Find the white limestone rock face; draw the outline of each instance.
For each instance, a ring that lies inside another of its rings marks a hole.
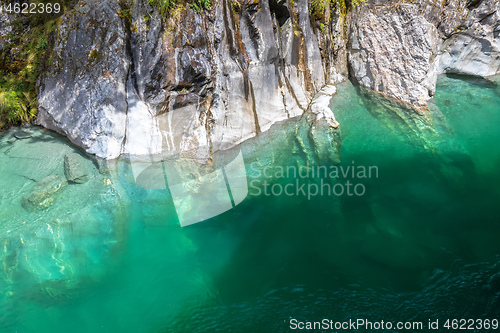
[[[291,17],[281,28],[276,18],[271,15],[268,1],[255,1],[241,2],[241,7],[235,10],[227,0],[214,2],[211,10],[197,13],[188,7],[181,7],[176,14],[162,21],[157,11],[144,0],[135,1],[132,11],[132,25],[138,29],[131,32],[131,43],[133,70],[129,78],[127,93],[128,98],[127,133],[122,154],[144,155],[193,150],[206,145],[214,153],[221,145],[228,148],[267,130],[277,122],[300,115],[306,110],[313,96],[324,84],[324,75],[318,43],[309,21],[309,12],[307,1],[296,7],[286,3]]]
[[[87,151],[100,157],[111,159],[120,156],[125,134],[127,105],[126,82],[130,64],[126,47],[127,35],[125,26],[118,14],[120,7],[117,0],[100,1],[96,0],[82,0],[71,10],[62,17],[55,38],[55,44],[40,80],[39,98],[39,111],[36,123],[66,136],[74,143]]]
[[[500,1],[496,0],[487,0],[479,3],[476,7],[471,9],[467,19],[462,27],[463,31],[450,37],[444,41],[440,58],[440,72],[471,75],[484,77],[494,75],[500,72]]]
[[[299,122],[296,130],[295,139],[299,144],[300,148],[305,154],[309,163],[316,163],[315,161],[323,161],[328,160],[335,164],[340,163],[340,149],[341,143],[339,126],[330,107],[330,102],[336,91],[336,87],[332,85],[325,85],[313,98],[306,112]]]
[[[307,79],[312,86],[313,96],[315,92],[319,91],[325,83],[325,76],[320,51],[318,45],[320,45],[311,25],[309,6],[309,1],[296,1],[295,3],[299,26],[303,37],[303,41],[305,48],[305,63]]]
[[[146,0],[123,2],[116,0],[79,0],[74,7],[62,16],[40,79],[38,124],[67,136],[73,143],[102,158],[113,159],[121,154],[146,155],[189,150],[205,146],[216,152],[219,143],[233,146],[270,129],[277,122],[301,115],[308,109],[315,95],[328,83],[340,82],[347,73],[363,86],[416,108],[427,108],[427,102],[434,94],[437,75],[442,72],[486,76],[499,73],[499,0],[447,1],[370,0],[349,12],[346,20],[337,10],[330,14],[328,26],[322,30],[319,18],[311,16],[308,1],[283,1],[249,0],[232,2],[225,0],[213,1],[211,9],[197,13],[187,5],[181,6],[165,18]],[[121,5],[130,6],[131,17],[120,17]],[[5,19],[0,16],[0,31],[6,31]],[[328,117],[322,117],[326,127],[332,125]]]
[[[228,1],[215,1],[210,9],[197,13],[187,5],[178,8],[166,18],[161,18],[157,9],[146,0],[140,0],[130,3],[131,18],[121,18],[118,14],[122,9],[117,0],[80,0],[76,6],[63,16],[55,37],[55,44],[49,55],[47,70],[40,79],[38,124],[67,136],[73,143],[102,158],[112,159],[124,154],[140,156],[192,150],[207,146],[213,152],[220,148],[221,142],[226,149],[268,130],[277,122],[304,114],[314,96],[326,82],[318,40],[310,21],[308,2],[281,2],[282,12],[288,12],[287,18],[273,16],[268,1],[244,1],[237,9]]]
[[[325,124],[332,128],[337,129],[339,125],[330,107],[330,102],[332,98],[336,92],[336,87],[332,85],[326,85],[316,94],[311,103],[309,107],[310,113],[314,116],[314,120],[318,123],[322,122],[324,120]]]
[[[409,104],[421,107],[425,106],[427,101],[433,96],[437,74],[437,66],[434,59],[440,44],[440,39],[436,27],[425,19],[418,11],[417,5],[403,4],[396,8],[390,6],[370,7],[362,8],[354,14],[351,21],[349,59],[352,75],[363,86]]]

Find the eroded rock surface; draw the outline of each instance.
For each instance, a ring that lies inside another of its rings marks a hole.
[[[494,75],[500,73],[500,1],[490,0],[479,2],[478,6],[471,9],[466,21],[461,26],[461,32],[453,35],[446,39],[442,47],[442,52],[440,66],[442,72],[471,75],[484,77]]]
[[[212,142],[223,142],[235,145],[268,129],[276,122],[300,115],[306,110],[314,95],[325,83],[325,75],[316,33],[310,21],[308,2],[281,2],[280,6],[287,14],[287,19],[272,12],[268,1],[240,1],[238,7],[226,0],[213,2],[211,9],[197,13],[188,6],[181,6],[164,18],[147,0],[134,1],[129,8],[120,7],[116,0],[97,2],[93,0],[82,0],[64,16],[56,37],[55,48],[48,60],[56,65],[41,78],[39,124],[67,135],[73,142],[102,158],[117,158],[120,154],[147,155],[170,151],[183,151],[204,145],[216,150]],[[131,14],[127,18],[117,14],[125,10]]]
[[[373,0],[357,9],[350,15],[348,57],[352,77],[363,86],[418,108],[426,108],[428,100],[433,97],[438,73],[450,73],[483,76],[495,75],[500,72],[499,39],[499,0],[468,1],[453,0],[442,2],[427,1],[413,2],[404,0],[394,1],[385,1]]]
[[[385,6],[376,6],[372,9],[367,7],[362,9],[352,19],[352,31],[350,37],[351,42],[349,59],[353,75],[360,84],[375,91],[383,93],[413,105],[422,106],[426,105],[426,101],[433,95],[437,73],[436,65],[432,63],[439,46],[439,37],[436,28],[417,12],[417,6],[411,5],[401,5],[399,9]]]
[[[1,11],[0,15],[0,51],[4,49],[5,45],[9,42],[9,37],[8,39],[7,35],[12,32],[12,28],[11,24],[13,20],[13,15],[10,15],[6,12]]]
[[[370,0],[344,14],[335,6],[326,9],[324,15],[312,14],[308,1],[226,0],[213,1],[210,9],[197,12],[186,5],[179,6],[163,17],[147,0],[130,2],[81,0],[62,17],[47,63],[52,64],[40,79],[38,124],[66,135],[71,141],[101,158],[112,159],[122,154],[147,155],[190,150],[197,147],[209,147],[212,153],[217,150],[217,141],[236,145],[267,130],[275,123],[304,114],[309,108],[314,96],[327,84],[335,84],[348,76],[365,87],[418,109],[427,109],[427,103],[434,95],[437,75],[443,72],[487,76],[499,73],[498,37],[499,33],[499,0],[449,1]]]

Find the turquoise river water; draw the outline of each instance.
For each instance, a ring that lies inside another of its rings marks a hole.
[[[70,184],[53,205],[44,211],[28,212],[20,202],[38,180],[50,174],[64,175],[62,159],[75,149],[58,136],[36,128],[25,128],[26,138],[15,138],[16,128],[0,136],[0,319],[0,332],[291,332],[290,321],[319,321],[325,318],[340,322],[359,319],[396,322],[424,322],[439,320],[438,332],[452,332],[444,327],[446,319],[500,319],[500,87],[490,82],[468,78],[441,77],[434,101],[442,114],[436,118],[433,130],[386,110],[350,84],[340,84],[331,105],[341,126],[341,167],[373,166],[370,177],[351,173],[330,182],[360,184],[361,195],[266,195],[262,175],[266,165],[274,190],[296,182],[298,177],[276,175],[279,166],[299,166],[306,154],[292,138],[296,121],[277,126],[272,134],[241,146],[249,180],[254,182],[246,199],[234,208],[207,221],[181,228],[169,190],[147,190],[135,185],[129,162],[123,160],[102,168],[88,159],[87,168],[94,170],[87,184]],[[362,329],[358,332],[416,332],[416,329]],[[322,175],[297,180],[306,184],[322,184]],[[330,168],[334,162],[315,159],[316,164]]]

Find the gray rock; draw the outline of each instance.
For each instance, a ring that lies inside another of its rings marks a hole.
[[[214,1],[211,10],[197,13],[188,6],[180,6],[175,15],[163,19],[157,10],[145,0],[134,1],[131,10],[131,23],[119,18],[117,13],[120,9],[116,0],[81,0],[76,7],[63,16],[58,31],[55,48],[48,60],[55,66],[42,76],[39,95],[40,109],[37,123],[68,136],[72,142],[101,158],[112,159],[122,154],[147,155],[173,151],[185,151],[201,146],[210,146],[215,151],[218,147],[211,142],[223,142],[235,145],[268,129],[277,122],[303,114],[315,94],[326,83],[318,42],[309,18],[308,2],[286,3],[290,17],[287,24],[280,27],[277,18],[272,15],[268,1],[247,1],[237,10],[227,1]],[[125,47],[130,41],[130,53]],[[128,24],[133,28],[126,32]]]
[[[470,2],[459,0],[440,1],[372,0],[354,9],[345,17],[338,12],[327,13],[323,19],[310,17],[309,1],[279,1],[280,12],[271,10],[269,2],[256,0],[240,1],[238,6],[232,6],[230,1],[213,1],[211,9],[197,13],[185,4],[175,9],[175,14],[164,17],[146,0],[138,0],[131,3],[130,18],[119,18],[120,5],[117,0],[80,0],[74,8],[62,16],[55,38],[55,45],[48,58],[48,69],[40,79],[38,124],[66,135],[72,142],[101,158],[112,159],[122,154],[147,155],[190,150],[202,146],[211,147],[211,154],[219,148],[213,142],[224,142],[233,146],[266,131],[278,122],[304,114],[315,96],[326,84],[339,82],[348,74],[361,85],[383,95],[403,102],[417,109],[428,109],[427,103],[434,95],[437,75],[444,72],[486,76],[498,73],[500,68],[499,43],[499,0],[486,0]],[[327,117],[321,117],[325,127],[331,127]]]
[[[74,143],[90,153],[107,158],[117,158],[120,154],[125,134],[127,105],[126,94],[126,81],[129,69],[129,59],[127,51],[127,31],[124,24],[118,15],[120,8],[117,0],[98,1],[94,0],[82,0],[71,10],[62,16],[55,38],[55,44],[47,61],[47,68],[40,79],[39,98],[39,111],[36,123],[66,136]]]
[[[12,33],[13,31],[12,25],[11,25],[13,21],[19,17],[19,14],[11,13],[5,12],[7,11],[2,11],[0,14],[0,51],[1,51],[10,43],[10,39],[8,37],[9,33]],[[1,6],[4,6],[4,3],[2,2]]]
[[[476,7],[471,10],[467,19],[462,27],[463,31],[450,37],[444,41],[440,58],[440,72],[471,75],[484,77],[494,75],[500,72],[500,39],[498,38],[500,34],[500,1],[496,0],[487,0],[482,2]]]
[[[154,154],[167,151],[180,151],[202,146],[211,146],[214,152],[219,147],[210,143],[221,142],[234,145],[267,130],[278,121],[301,115],[307,107],[313,95],[325,82],[318,45],[309,23],[307,2],[292,10],[292,18],[280,29],[275,28],[278,23],[272,15],[267,1],[250,1],[242,4],[240,9],[235,10],[226,1],[213,2],[213,9],[200,15],[188,8],[181,9],[178,17],[162,22],[158,14],[145,0],[135,2],[131,21],[137,28],[137,32],[132,34],[132,51],[136,76],[129,81],[128,96],[129,105],[127,134],[123,152],[132,155]],[[301,60],[294,55],[294,51],[299,51]],[[169,30],[169,34],[161,34],[162,29]]]
[[[95,161],[95,162],[97,165],[98,170],[100,174],[105,175],[109,175],[110,171],[107,160],[105,160],[100,158],[96,158]]]
[[[443,2],[423,1],[418,2],[369,0],[367,5],[357,9],[350,15],[348,57],[352,76],[363,86],[419,108],[426,108],[428,100],[433,97],[437,75],[441,73],[453,73],[479,76],[484,77],[500,73],[500,43],[498,38],[500,15],[498,0],[487,0],[472,2],[453,0]]]
[[[72,153],[65,156],[64,161],[64,167],[66,178],[68,182],[79,183],[86,183],[88,180],[88,172],[85,166],[85,159],[77,153]]]
[[[418,107],[425,107],[428,100],[433,96],[437,77],[437,67],[434,61],[440,43],[440,39],[436,28],[419,13],[416,5],[403,4],[397,7],[386,6],[372,8],[361,8],[352,18],[350,39],[349,62],[354,78],[363,86]]]
[[[23,197],[22,202],[23,207],[27,210],[32,211],[38,211],[46,209],[54,204],[62,191],[66,188],[67,184],[66,180],[62,177],[57,175],[51,175],[44,178],[35,184],[33,188],[29,194]]]

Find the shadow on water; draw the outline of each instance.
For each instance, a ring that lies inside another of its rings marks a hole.
[[[396,109],[383,113],[388,108],[375,101],[360,97],[352,86],[341,86],[333,106],[342,128],[341,166],[378,166],[378,177],[329,179],[330,183],[362,183],[367,190],[363,195],[319,196],[250,195],[240,205],[208,221],[179,229],[170,193],[156,194],[130,185],[122,192],[133,198],[131,215],[123,218],[130,226],[121,235],[128,240],[113,260],[115,267],[107,265],[99,281],[83,281],[74,293],[62,282],[37,284],[35,293],[14,293],[2,310],[0,325],[24,321],[27,328],[46,322],[56,327],[74,328],[78,331],[89,331],[93,324],[105,325],[107,330],[166,332],[289,332],[289,318],[305,320],[364,318],[371,320],[421,320],[449,318],[491,318],[500,316],[500,248],[499,167],[500,161],[492,144],[498,142],[495,127],[480,127],[477,133],[470,134],[470,121],[479,111],[455,97],[456,83],[446,80],[448,96],[437,95],[436,102],[446,117],[409,116]],[[298,166],[309,160],[331,168],[331,160],[310,158],[309,152],[290,144],[274,149],[259,144],[254,146],[260,168],[281,163]],[[127,164],[120,164],[119,183],[134,183]],[[488,101],[475,91],[460,87],[464,96],[475,96],[478,101]],[[284,130],[269,138],[285,137],[285,142],[292,142],[295,135]],[[269,180],[272,184],[287,185],[297,179],[290,177]],[[321,178],[300,179],[303,184],[321,184]],[[472,149],[482,145],[486,137],[490,145],[476,154]],[[491,97],[490,113],[494,115],[496,98]],[[449,99],[449,108],[442,105],[444,99]]]
[[[0,150],[7,149],[16,143],[16,141],[22,140],[25,143],[29,143],[35,145],[45,142],[54,142],[56,141],[65,143],[70,146],[77,150],[82,154],[87,155],[82,148],[76,146],[66,137],[54,132],[50,130],[45,129],[39,126],[34,126],[29,125],[22,127],[14,127],[4,132],[0,133]],[[6,137],[8,137],[8,140],[2,140]]]
[[[225,266],[214,274],[214,287],[218,296],[198,309],[186,309],[186,314],[193,314],[195,319],[189,325],[184,317],[179,319],[169,331],[198,331],[208,327],[236,328],[242,332],[258,330],[284,332],[289,331],[288,320],[298,315],[304,320],[335,318],[342,320],[357,318],[398,320],[496,316],[500,314],[499,264],[500,209],[497,204],[500,196],[497,186],[500,182],[498,174],[486,174],[477,170],[478,161],[462,144],[461,138],[438,108],[431,108],[427,114],[412,113],[372,96],[357,95],[354,88],[340,86],[338,95],[341,100],[334,104],[337,118],[342,125],[342,164],[378,165],[379,178],[362,180],[367,189],[364,196],[316,197],[310,200],[303,197],[264,196],[250,197],[241,205],[214,220],[210,228],[223,228],[240,240]],[[492,89],[492,85],[472,80],[472,85],[481,85],[481,89]],[[211,242],[205,242],[200,248],[200,252],[210,252]],[[244,232],[232,223],[245,226]],[[276,180],[284,185],[288,180]]]
[[[446,180],[441,179],[432,164],[419,155],[404,164],[393,164],[380,166],[384,174],[378,179],[366,182],[367,194],[361,197],[351,196],[319,198],[309,201],[303,198],[287,199],[263,196],[251,199],[238,209],[250,211],[255,206],[260,207],[259,216],[247,230],[238,249],[233,254],[222,275],[217,279],[221,298],[229,302],[248,298],[276,288],[297,284],[306,284],[317,288],[336,289],[353,282],[360,283],[372,288],[388,288],[398,292],[419,289],[435,268],[448,269],[456,259],[474,261],[479,259],[469,247],[479,245],[469,240],[465,242],[463,238],[482,224],[485,230],[498,234],[499,230],[490,225],[489,216],[500,216],[500,212],[483,207],[481,200],[475,199],[482,185],[467,184],[467,190],[461,195],[448,187]],[[488,255],[494,255],[498,249],[496,245]]]
[[[470,85],[472,85],[480,88],[484,88],[493,89],[498,88],[499,84],[494,80],[493,80],[486,78],[476,76],[459,74],[446,74],[445,76],[450,79],[463,81]],[[442,80],[440,84],[443,84]]]

